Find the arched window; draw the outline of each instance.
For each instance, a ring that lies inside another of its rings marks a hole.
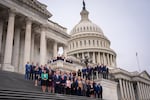
[[[90,39],[89,41],[89,46],[90,44]]]
[[[99,47],[99,41],[97,39],[97,44]]]
[[[78,42],[76,42],[76,47],[78,47]]]
[[[88,31],[88,26],[87,29]]]
[[[95,45],[95,41],[93,39],[93,45]]]
[[[80,41],[80,46],[82,46],[82,41]]]
[[[74,47],[74,41],[73,43],[73,49]]]
[[[84,32],[86,30],[84,26]]]
[[[86,47],[86,40],[84,40],[84,44]]]

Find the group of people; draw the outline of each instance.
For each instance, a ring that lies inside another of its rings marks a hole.
[[[102,63],[102,65],[97,65],[96,67],[92,67],[88,66],[84,68],[81,70],[79,69],[77,73],[78,73],[79,76],[83,76],[81,77],[91,80],[89,79],[94,79],[96,76],[97,74],[99,79],[100,78],[108,79],[109,73],[109,69],[106,65],[105,67]]]
[[[47,91],[52,93],[56,93],[72,95],[85,96],[89,97],[102,98],[102,93],[103,89],[101,85],[100,84],[95,82],[89,78],[82,77],[78,72],[67,72],[61,71],[57,69],[55,70],[51,69],[51,67],[47,67],[47,65],[43,66],[35,65],[33,63],[31,64],[30,65],[28,61],[27,64],[25,66],[26,70],[25,77],[26,80],[31,80],[29,79],[35,80],[35,86],[39,86],[38,85],[39,82],[42,88],[42,91],[45,92]]]
[[[59,60],[64,61],[68,63],[71,63],[72,65],[73,61],[71,59],[67,58],[66,58],[63,56],[58,56],[53,58],[49,60],[48,59],[48,63],[52,63],[58,61]]]

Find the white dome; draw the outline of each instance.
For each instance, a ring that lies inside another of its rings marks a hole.
[[[80,14],[81,16],[81,21],[72,29],[71,34],[72,35],[83,32],[85,32],[90,33],[88,32],[92,33],[90,32],[95,32],[100,34],[103,35],[103,32],[99,26],[91,22],[88,18],[88,16],[89,12],[85,9],[83,9]]]

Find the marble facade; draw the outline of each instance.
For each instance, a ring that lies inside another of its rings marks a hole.
[[[0,49],[1,50],[0,55],[1,67],[3,70],[24,73],[24,65],[28,62],[26,61],[33,62],[37,62],[42,65],[46,64],[48,59],[52,58],[57,56],[58,48],[60,46],[65,47],[67,44],[67,40],[69,36],[66,32],[66,28],[63,27],[56,23],[49,20],[48,20],[52,15],[51,13],[47,11],[46,6],[47,5],[42,4],[36,0],[1,0],[0,3],[0,14],[3,16],[0,16],[0,33],[1,37],[0,44],[1,48]],[[25,4],[23,6],[19,5],[21,4]],[[48,49],[51,48],[51,50]]]

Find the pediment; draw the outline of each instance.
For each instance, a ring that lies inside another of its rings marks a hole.
[[[150,79],[150,75],[145,71],[144,71],[140,73],[140,76],[147,79]]]

